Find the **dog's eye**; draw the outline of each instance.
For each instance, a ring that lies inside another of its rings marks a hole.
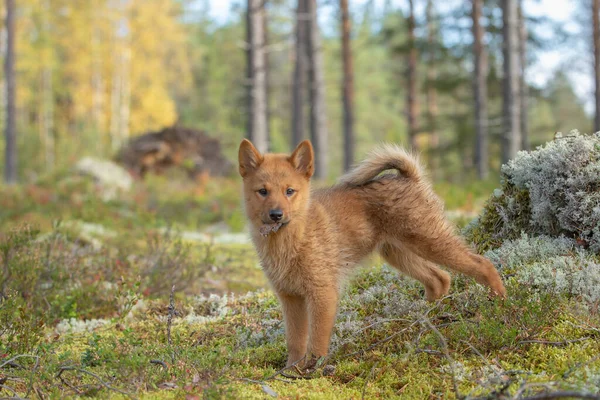
[[[263,189],[259,189],[258,192],[260,195],[264,197],[267,196],[268,192],[265,188],[261,188]]]
[[[293,195],[296,191],[294,189],[290,188],[289,187],[286,191],[286,195],[289,196]]]

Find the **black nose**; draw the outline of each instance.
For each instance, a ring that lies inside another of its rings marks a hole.
[[[273,221],[277,222],[281,220],[283,216],[283,214],[282,210],[278,209],[274,209],[269,211],[269,216]]]

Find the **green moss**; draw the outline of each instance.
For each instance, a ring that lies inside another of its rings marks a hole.
[[[483,210],[478,218],[464,229],[464,235],[467,241],[474,244],[478,252],[482,254],[487,251],[498,247],[506,240],[513,240],[520,236],[522,231],[527,231],[530,222],[531,212],[529,206],[529,194],[527,190],[518,189],[507,181],[502,185],[501,194],[491,196],[485,204]],[[498,210],[510,210],[510,215],[502,215]]]

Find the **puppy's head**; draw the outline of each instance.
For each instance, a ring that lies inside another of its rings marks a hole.
[[[283,154],[262,154],[245,138],[240,145],[238,157],[239,161],[239,172],[243,179],[243,187],[246,213],[250,221],[264,235],[275,232],[305,213],[308,204],[310,188],[310,179],[314,171],[312,146],[309,141],[301,142],[291,155]]]

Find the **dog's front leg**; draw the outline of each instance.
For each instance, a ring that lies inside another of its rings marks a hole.
[[[285,324],[285,331],[288,354],[287,366],[290,366],[305,356],[307,348],[308,328],[308,321],[307,306],[303,297],[295,295],[291,295],[280,293],[278,295],[282,305]]]
[[[308,350],[306,368],[312,368],[318,358],[327,355],[331,336],[335,320],[337,308],[338,294],[336,290],[331,287],[326,288],[321,288],[313,293],[307,298],[309,315],[309,324],[310,328]]]

